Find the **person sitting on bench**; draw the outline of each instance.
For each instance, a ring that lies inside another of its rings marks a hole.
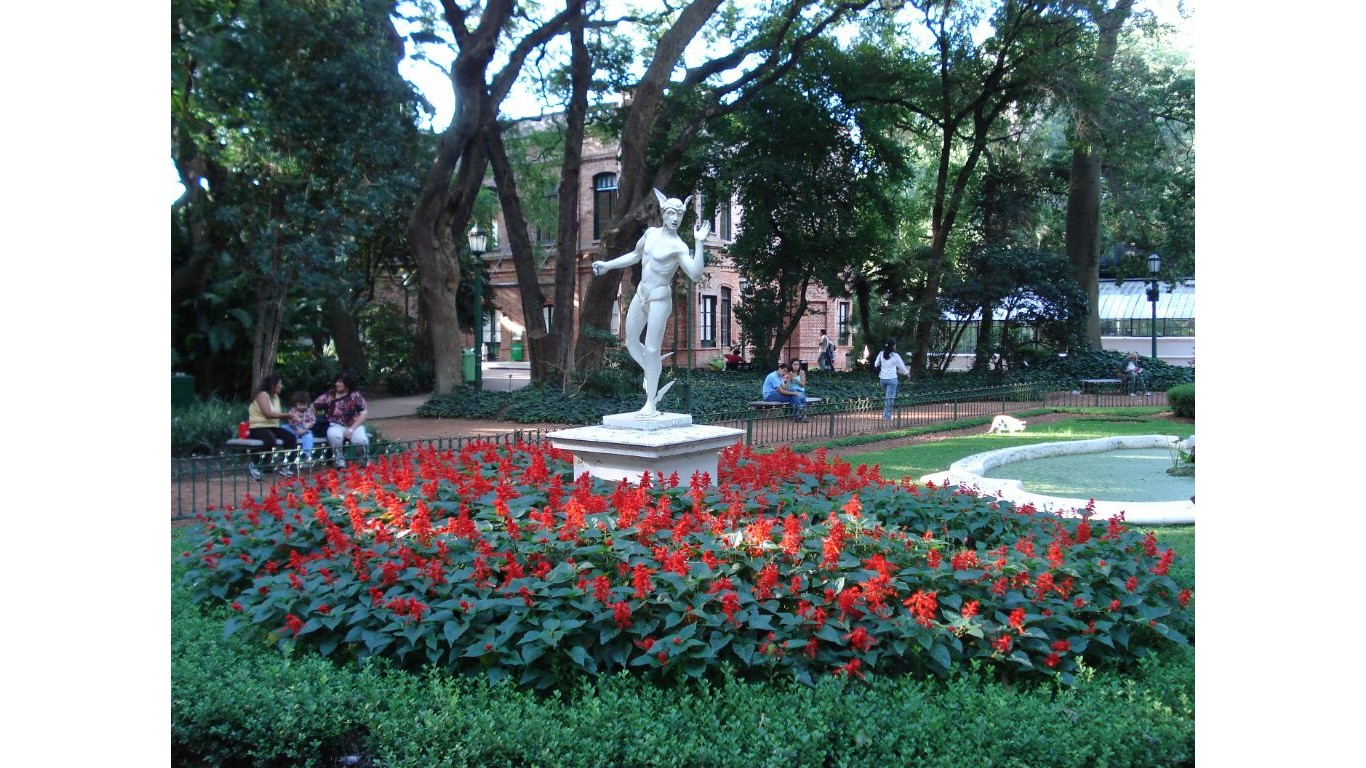
[[[792,373],[787,363],[780,363],[777,369],[769,374],[763,382],[763,400],[770,402],[782,402],[792,404],[794,412],[795,421],[805,421],[806,395],[790,387]]]
[[[283,381],[277,374],[264,377],[248,408],[249,438],[262,441],[262,457],[275,449],[277,445],[282,449],[292,451],[297,447],[296,437],[292,432],[280,426],[280,419],[288,419],[288,414],[281,410],[279,395],[283,388]],[[248,462],[247,469],[253,479],[262,480],[262,472],[258,458]],[[281,476],[290,477],[295,473],[283,462],[277,471]]]
[[[368,414],[366,401],[360,392],[355,389],[352,377],[343,372],[336,377],[333,390],[323,393],[314,401],[314,405],[323,409],[327,415],[328,425],[326,433],[327,440],[333,451],[334,463],[337,468],[343,468],[347,464],[341,450],[346,442],[359,447],[362,457],[368,457],[368,435],[363,425]]]
[[[1150,395],[1146,370],[1138,363],[1138,356],[1136,352],[1129,352],[1126,361],[1119,372],[1128,392],[1129,396],[1135,396],[1140,386],[1146,396]]]

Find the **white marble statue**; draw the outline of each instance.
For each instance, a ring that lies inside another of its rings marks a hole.
[[[628,310],[626,320],[626,344],[629,354],[644,370],[645,405],[634,415],[642,420],[659,416],[657,401],[672,387],[672,381],[660,391],[658,385],[663,361],[668,355],[661,356],[662,342],[666,322],[672,310],[671,281],[680,266],[688,278],[696,283],[702,276],[704,264],[703,242],[709,233],[709,223],[700,221],[694,230],[694,252],[690,257],[687,245],[678,235],[678,228],[692,196],[681,200],[667,197],[655,188],[664,225],[647,229],[632,251],[611,260],[593,262],[592,271],[597,276],[609,270],[627,267],[642,262],[642,277]],[[642,329],[646,340],[640,342]]]

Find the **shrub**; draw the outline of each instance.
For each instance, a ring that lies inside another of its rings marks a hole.
[[[315,398],[324,392],[332,389],[335,377],[339,371],[339,364],[335,359],[315,357],[311,351],[286,356],[282,354],[275,371],[285,382],[284,398],[288,398],[292,392],[301,390],[308,392]],[[365,384],[364,377],[357,377],[357,386],[364,392]]]
[[[1195,385],[1191,383],[1177,386],[1167,390],[1168,403],[1172,406],[1173,415],[1186,418],[1195,418]]]
[[[219,451],[225,440],[235,437],[237,424],[247,418],[247,404],[224,403],[216,399],[200,401],[173,410],[171,429],[171,456],[211,455]]]
[[[905,673],[942,676],[973,661],[1006,676],[1072,681],[1081,664],[1129,665],[1159,644],[1185,644],[1189,594],[1166,574],[1175,556],[1114,518],[1100,525],[991,502],[964,490],[891,483],[871,469],[785,451],[759,456],[738,445],[723,453],[720,487],[656,477],[636,485],[570,477],[566,454],[540,448],[475,443],[454,454],[429,448],[380,459],[370,466],[277,486],[269,497],[209,516],[183,559],[197,599],[227,602],[237,613],[226,630],[286,648],[303,647],[340,659],[384,656],[413,669],[426,664],[542,689],[626,669],[660,681],[713,679],[726,666],[745,679],[817,679]]]
[[[385,376],[385,381],[389,394],[399,396],[431,393],[435,386],[435,377],[433,364],[427,362],[417,363],[405,361],[392,367]]]
[[[825,678],[810,686],[787,680],[751,684],[723,672],[719,681],[664,687],[625,673],[586,681],[543,696],[442,671],[404,672],[379,659],[349,665],[222,636],[228,609],[194,603],[183,582],[172,585],[171,754],[176,765],[302,766],[381,765],[398,768],[450,765],[662,766],[666,765],[753,766],[832,765],[877,767],[891,763],[936,766],[988,763],[1001,766],[1182,766],[1193,761],[1193,649],[1186,647],[1147,657],[1126,675],[1084,667],[1069,688],[1043,683],[1000,686],[979,665],[938,680],[877,676],[864,683]]]

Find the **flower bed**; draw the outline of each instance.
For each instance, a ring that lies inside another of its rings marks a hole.
[[[222,601],[238,612],[227,631],[342,658],[382,655],[414,668],[431,664],[542,689],[576,676],[630,669],[663,679],[708,677],[724,664],[752,678],[946,673],[953,665],[979,659],[1006,675],[1053,676],[1069,683],[1081,658],[1091,665],[1131,662],[1159,642],[1186,643],[1191,626],[1190,595],[1166,575],[1175,554],[1115,520],[1071,520],[985,500],[962,490],[887,481],[872,468],[786,450],[760,455],[738,446],[722,453],[719,486],[656,476],[637,485],[571,477],[568,455],[543,446],[473,444],[456,454],[428,449],[382,458],[367,469],[353,468],[279,486],[266,498],[204,517],[195,549],[183,553],[197,599]]]

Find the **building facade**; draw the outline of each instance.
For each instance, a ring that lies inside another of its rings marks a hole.
[[[690,287],[681,274],[675,280],[674,310],[664,334],[664,352],[673,352],[677,366],[703,367],[739,346],[745,360],[752,360],[754,347],[735,317],[743,289],[741,276],[728,254],[742,213],[734,204],[720,206],[704,244],[706,264],[702,279]],[[614,258],[622,254],[599,254],[598,249],[616,197],[618,175],[617,148],[588,139],[584,147],[580,188],[576,192],[580,236],[576,256],[574,331],[578,334],[578,308],[590,279],[593,260]],[[507,225],[500,212],[493,226],[494,239],[483,259],[489,268],[492,302],[497,308],[486,321],[482,342],[485,358],[504,361],[525,359],[522,342],[526,327],[513,259],[504,233]],[[845,365],[850,353],[854,319],[851,299],[832,299],[821,285],[808,290],[809,307],[783,352],[783,359],[805,359],[815,366],[822,329],[837,343],[836,365]],[[546,297],[554,297],[554,224],[529,232],[541,258],[540,285]],[[690,200],[691,213],[679,226],[680,235],[690,244],[695,223],[703,208],[701,199]],[[625,307],[620,296],[613,310],[609,331],[622,338]],[[660,190],[672,197],[687,197],[687,190]],[[547,319],[560,309],[548,304],[541,308]],[[474,347],[474,339],[469,337],[467,347]]]

